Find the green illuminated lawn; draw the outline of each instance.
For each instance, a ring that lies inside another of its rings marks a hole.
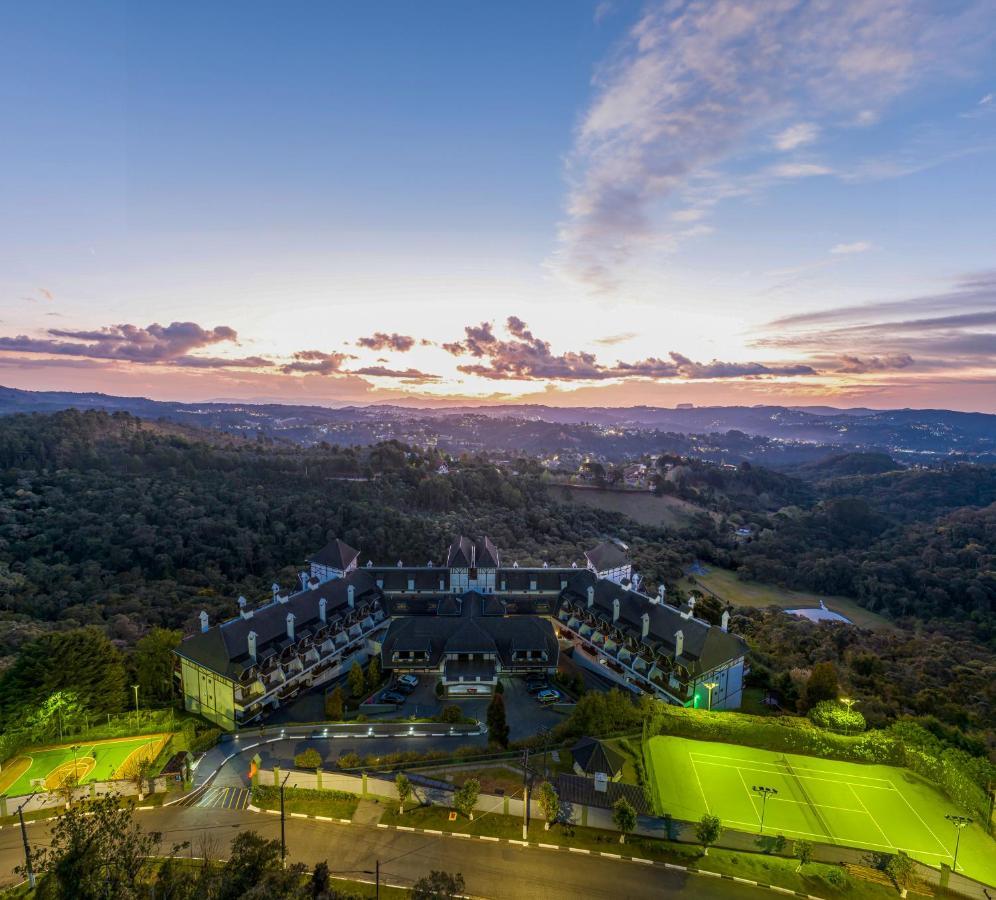
[[[654,736],[645,748],[648,776],[654,783],[656,811],[694,822],[707,812],[719,816],[726,826],[748,831],[760,830],[761,799],[751,790],[754,785],[776,788],[778,794],[768,797],[763,832],[886,852],[902,850],[932,866],[950,862],[955,843],[955,830],[943,816],[961,812],[937,789],[908,770],[880,765],[871,765],[784,754],[736,745]],[[963,830],[957,870],[984,882],[996,884],[996,843],[976,824]]]
[[[152,753],[163,741],[164,735],[147,735],[135,738],[79,743],[75,758],[80,766],[79,783],[84,784],[122,776],[121,769],[134,753],[137,757],[141,748],[149,748]],[[64,766],[64,774],[71,774],[74,760],[72,744],[55,747],[25,750],[17,757],[4,763],[0,776],[0,792],[12,796],[27,794],[40,789],[32,784],[34,780],[47,778],[56,770]],[[10,783],[10,778],[16,773],[17,777]],[[93,759],[93,764],[81,761]]]

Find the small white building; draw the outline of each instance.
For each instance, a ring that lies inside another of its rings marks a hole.
[[[619,584],[632,581],[632,565],[621,547],[613,541],[604,541],[591,550],[585,552],[588,570],[596,574],[598,578],[606,579]]]

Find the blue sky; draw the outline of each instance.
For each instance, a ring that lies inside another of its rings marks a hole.
[[[982,3],[859,2],[570,2],[541,3],[9,4],[0,15],[8,51],[0,60],[0,102],[6,137],[0,152],[0,383],[39,389],[72,388],[185,399],[227,397],[342,402],[540,399],[556,403],[791,402],[996,409],[996,10]]]

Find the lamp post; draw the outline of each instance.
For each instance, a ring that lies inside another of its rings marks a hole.
[[[286,849],[285,828],[285,817],[284,790],[285,784],[291,773],[287,772],[283,780],[280,785],[279,793],[280,799],[280,814],[281,836],[281,867],[285,868]]]
[[[849,714],[851,712],[853,705],[859,702],[858,700],[849,698],[839,698],[842,703],[846,705]],[[845,734],[849,735],[850,720],[849,717],[845,724]]]
[[[136,721],[136,728],[138,724],[139,710],[139,702],[138,697],[139,685],[135,683],[132,687],[134,694],[135,703]]]
[[[763,833],[763,829],[766,806],[766,802],[769,796],[773,796],[778,794],[777,789],[767,786],[761,786],[755,785],[751,789],[762,798],[762,808],[760,820],[760,829],[759,833]]]
[[[79,744],[73,744],[71,748],[73,754],[74,764],[72,780],[70,786],[69,805],[72,806],[73,795],[75,792],[75,787],[79,779],[77,754],[80,748]]]
[[[708,690],[708,703],[707,710],[711,712],[712,706],[712,694],[713,690],[719,686],[717,682],[707,682],[702,685]]]
[[[960,836],[962,831],[965,827],[973,822],[973,818],[955,814],[949,814],[944,817],[956,828],[957,838],[952,864],[952,871],[956,871],[958,852],[960,844]]]

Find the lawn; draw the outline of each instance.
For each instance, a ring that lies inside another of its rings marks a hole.
[[[284,792],[284,811],[289,814],[294,813],[323,816],[340,819],[351,819],[359,803],[359,797],[346,792],[300,788],[286,788]],[[262,809],[280,809],[280,790],[271,786],[255,786],[252,791],[252,805]]]
[[[828,609],[844,616],[857,625],[882,631],[894,627],[884,618],[862,607],[852,599],[838,596],[826,596],[784,588],[764,583],[743,581],[739,579],[734,571],[709,565],[706,574],[694,574],[694,583],[687,577],[679,583],[681,588],[686,591],[706,588],[722,600],[737,606],[761,608],[774,605],[784,609],[807,608],[818,608],[822,600]]]
[[[540,821],[533,820],[529,826],[528,839],[535,843],[631,856],[699,868],[780,886],[788,890],[828,897],[840,895],[822,876],[833,867],[816,863],[808,865],[803,873],[796,873],[797,860],[757,853],[748,853],[712,848],[707,857],[702,857],[700,847],[632,835],[621,846],[617,833],[588,827],[555,825],[547,832]],[[382,824],[398,825],[447,832],[487,836],[502,839],[521,840],[522,819],[494,813],[476,813],[474,822],[461,815],[450,821],[450,810],[436,806],[408,808],[403,815],[398,815],[397,805],[388,802],[380,820]],[[845,892],[849,900],[890,900],[897,895],[892,888],[853,880]]]
[[[944,815],[962,812],[935,787],[908,770],[887,766],[836,761],[675,737],[653,737],[644,750],[649,775],[655,786],[655,803],[660,814],[667,812],[679,819],[695,821],[707,812],[718,816],[726,826],[760,833],[762,811],[764,816],[764,832],[889,853],[902,850],[932,866],[951,862],[957,834]],[[977,824],[963,830],[957,869],[987,883],[996,883],[996,844]],[[765,804],[753,787],[774,788]]]
[[[678,498],[667,496],[658,497],[646,490],[616,490],[556,485],[551,488],[556,498],[562,502],[584,505],[623,514],[642,524],[678,528],[688,525],[698,515],[708,514],[707,510]]]
[[[73,774],[74,764],[79,784],[128,777],[133,766],[141,758],[155,759],[171,736],[165,733],[138,737],[84,742],[76,745],[75,755],[72,744],[24,750],[17,757],[4,763],[0,776],[0,792],[13,796],[27,794],[36,789],[55,789],[68,776]]]

